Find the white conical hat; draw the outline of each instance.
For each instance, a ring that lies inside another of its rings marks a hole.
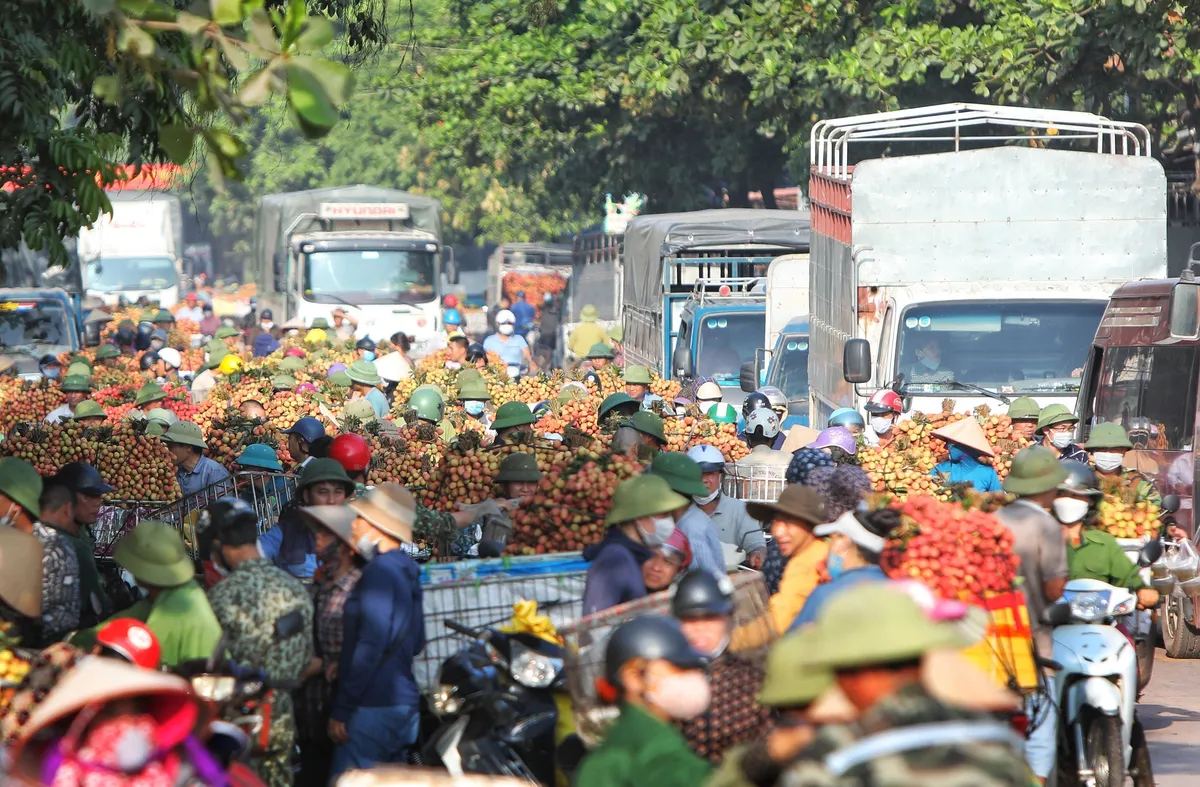
[[[973,417],[968,417],[942,427],[932,432],[932,436],[939,438],[948,442],[953,442],[987,456],[994,456],[994,452],[989,444],[981,427]]]

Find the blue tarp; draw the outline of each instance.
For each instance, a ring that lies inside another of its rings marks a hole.
[[[425,586],[448,582],[477,581],[492,579],[542,576],[552,574],[586,572],[588,565],[579,552],[546,555],[461,561],[453,563],[427,564],[422,567],[421,580]]]

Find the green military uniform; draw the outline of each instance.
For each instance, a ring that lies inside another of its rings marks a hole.
[[[210,599],[214,613],[227,634],[231,656],[237,663],[263,668],[273,683],[298,683],[313,654],[313,609],[308,593],[297,579],[263,559],[254,559],[238,564],[229,575],[210,590]],[[252,760],[251,764],[268,787],[290,787],[293,779],[290,758],[296,735],[292,697],[287,691],[275,691],[266,751]],[[297,610],[303,614],[304,624],[300,632],[280,641],[275,641],[275,624],[280,617]]]
[[[1136,590],[1146,587],[1137,566],[1132,562],[1112,535],[1099,530],[1084,528],[1078,545],[1068,541],[1067,551],[1069,579],[1094,579],[1131,590]]]
[[[193,579],[179,586],[161,589],[154,599],[146,598],[119,612],[116,617],[134,619],[144,622],[154,634],[160,645],[162,666],[173,667],[184,661],[211,658],[221,638],[222,630],[203,590]],[[109,621],[105,621],[90,629],[82,631],[71,640],[84,650],[94,646],[96,631]]]
[[[640,787],[647,784],[656,787],[699,787],[710,774],[711,768],[707,762],[690,751],[682,735],[672,726],[655,718],[644,710],[630,705],[622,705],[620,716],[603,741],[583,762],[576,781],[576,787]]]

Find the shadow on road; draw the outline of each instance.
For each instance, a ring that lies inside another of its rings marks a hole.
[[[1189,722],[1200,721],[1200,711],[1191,710],[1182,708],[1152,704],[1142,703],[1138,705],[1138,716],[1142,721],[1144,727],[1147,731],[1164,729],[1177,722],[1185,721]]]

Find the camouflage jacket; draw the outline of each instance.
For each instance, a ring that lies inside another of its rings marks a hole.
[[[789,766],[779,783],[785,787],[941,787],[951,785],[977,787],[1029,787],[1038,784],[1022,758],[1022,742],[1005,725],[989,716],[947,706],[930,696],[921,686],[913,685],[880,702],[852,725],[823,727],[814,743]]]

